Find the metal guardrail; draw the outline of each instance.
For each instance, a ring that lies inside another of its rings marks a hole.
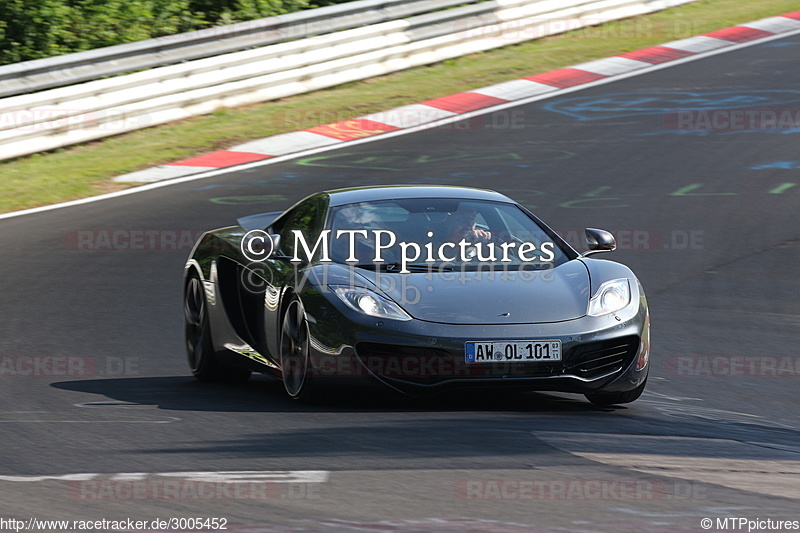
[[[307,23],[324,24],[329,33],[191,60],[124,75],[0,99],[0,160],[84,142],[214,111],[219,108],[266,101],[370,77],[613,20],[643,14],[694,0],[488,0],[465,5],[462,0],[362,0],[342,5],[310,11],[255,21],[278,32],[281,24],[273,19],[292,17],[297,22],[289,27],[289,33],[300,31],[301,17]],[[111,74],[100,67],[113,60],[113,49],[79,53],[78,62],[63,55],[60,61],[74,70],[97,66],[96,76]],[[130,44],[124,62],[139,65],[157,60],[168,52],[153,47],[156,40],[133,44],[151,51],[134,54]],[[188,54],[200,53],[196,46],[213,47],[215,41],[210,37],[189,34],[194,44],[172,48],[171,64],[182,50]],[[230,41],[220,37],[220,47],[226,50],[247,37],[241,25]],[[383,22],[355,25],[354,18]],[[349,29],[331,30],[349,24]],[[412,16],[397,17],[401,11]],[[276,38],[265,34],[258,38]]]
[[[468,3],[464,0],[359,0],[338,5],[168,36],[126,44],[8,65],[0,66],[0,98],[93,80],[112,75],[184,62],[266,45],[378,23]]]

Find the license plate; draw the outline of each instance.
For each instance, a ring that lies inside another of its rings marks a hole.
[[[465,347],[465,353],[466,363],[493,363],[510,362],[521,363],[554,362],[561,361],[561,340],[540,340],[518,341],[467,341]]]

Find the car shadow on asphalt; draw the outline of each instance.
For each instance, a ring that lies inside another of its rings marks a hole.
[[[57,389],[86,393],[97,397],[86,401],[91,405],[151,405],[163,410],[184,411],[236,412],[431,412],[443,411],[574,413],[597,413],[627,409],[623,406],[601,408],[589,403],[580,395],[478,389],[474,390],[454,390],[444,393],[420,397],[403,397],[377,388],[349,389],[329,389],[317,402],[302,404],[291,400],[285,393],[281,382],[267,376],[256,375],[245,383],[200,383],[190,376],[93,379],[57,382],[50,385]]]

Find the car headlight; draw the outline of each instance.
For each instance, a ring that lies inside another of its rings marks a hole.
[[[397,303],[366,288],[345,286],[333,286],[334,293],[347,305],[354,310],[367,315],[382,318],[405,321],[412,320],[412,317],[405,312]]]
[[[623,278],[604,282],[589,302],[588,314],[592,316],[600,316],[616,312],[624,308],[630,303],[631,299],[630,288],[628,279]]]

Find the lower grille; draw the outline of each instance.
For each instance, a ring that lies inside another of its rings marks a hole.
[[[569,350],[566,357],[565,373],[588,379],[590,379],[618,371],[627,366],[635,356],[639,346],[639,338],[635,336],[630,336],[579,345]]]
[[[356,348],[357,356],[369,371],[379,376],[420,384],[430,385],[453,379],[510,378],[574,376],[586,379],[591,379],[617,372],[629,365],[638,350],[639,339],[636,335],[583,344],[572,347],[564,354],[563,361],[550,363],[524,363],[504,362],[467,365],[463,352],[455,354],[443,349],[423,346],[407,346],[377,343],[357,343]]]

